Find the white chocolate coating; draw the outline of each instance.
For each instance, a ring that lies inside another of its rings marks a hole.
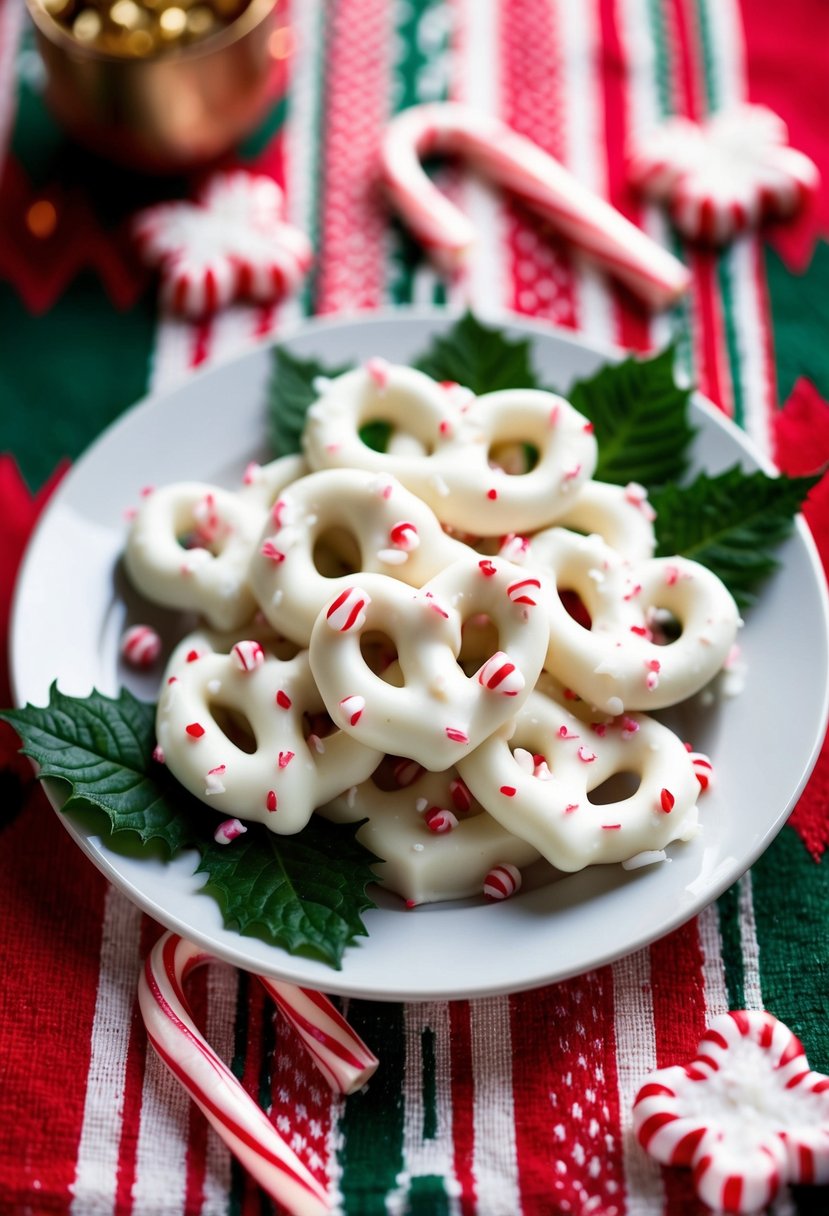
[[[589,535],[596,534],[629,561],[636,562],[651,558],[655,552],[654,515],[649,506],[645,492],[638,486],[621,487],[613,484],[590,480],[584,484],[568,509],[557,521],[557,526]]]
[[[457,395],[414,369],[390,364],[382,385],[363,367],[332,380],[309,412],[304,438],[306,456],[312,468],[358,468],[394,476],[432,508],[443,525],[484,536],[535,530],[553,523],[567,510],[595,468],[597,453],[595,439],[586,419],[561,398],[541,390],[519,389],[489,393],[459,405]],[[424,450],[411,453],[377,452],[362,442],[358,431],[367,423],[380,420],[412,434]],[[513,476],[490,464],[492,449],[518,442],[532,445],[539,453],[537,464],[530,471]]]
[[[320,572],[315,560],[315,545],[333,531],[346,534],[358,556],[358,570],[382,573],[417,588],[467,552],[466,546],[444,534],[434,513],[395,479],[352,469],[330,469],[301,478],[280,493],[250,563],[250,583],[264,616],[281,632],[307,647],[315,620],[326,603],[354,581],[355,573],[329,576]]]
[[[278,458],[263,465],[251,464],[246,471],[242,487],[238,492],[240,498],[247,502],[252,502],[267,511],[271,508],[283,490],[304,476],[309,472],[307,464],[300,454],[292,454]]]
[[[460,813],[450,787],[458,775],[451,770],[440,773],[423,772],[407,787],[389,790],[380,789],[371,779],[319,809],[322,815],[337,822],[353,822],[368,818],[358,832],[358,839],[384,861],[374,867],[380,883],[413,904],[463,898],[481,894],[486,876],[493,866],[507,862],[522,868],[540,857],[531,845],[508,832],[474,800]],[[438,833],[429,829],[425,816],[434,807],[450,809],[458,822],[450,830]]]
[[[315,743],[304,736],[303,715],[318,715],[324,707],[311,675],[307,654],[304,650],[285,660],[270,652],[245,671],[233,652],[221,653],[212,647],[228,644],[202,631],[183,640],[171,658],[162,687],[156,718],[157,738],[171,773],[195,796],[216,811],[263,824],[278,834],[292,834],[303,828],[316,807],[369,776],[382,756],[339,730]],[[256,741],[253,752],[227,736],[216,714],[238,715],[249,727]]]
[[[231,492],[206,483],[186,482],[158,488],[143,498],[131,526],[124,555],[125,567],[132,583],[147,598],[166,607],[200,612],[215,629],[234,629],[250,619],[257,607],[248,583],[248,566],[262,526],[262,509],[254,502],[247,502]],[[193,537],[193,547],[185,549],[178,538]]]
[[[473,795],[506,829],[528,841],[556,868],[573,872],[595,863],[621,862],[643,852],[661,850],[672,841],[689,839],[695,832],[697,819],[696,801],[701,790],[685,746],[669,729],[641,714],[592,730],[556,701],[535,691],[516,717],[515,730],[509,742],[496,732],[473,753],[459,762],[458,769]],[[589,793],[614,776],[629,773],[639,776],[639,786],[633,794],[602,805],[590,802]]]
[[[549,592],[544,582],[499,559],[479,560],[475,555],[451,565],[419,591],[381,575],[365,574],[319,615],[310,639],[310,664],[325,704],[337,724],[370,747],[397,755],[402,751],[431,771],[446,769],[509,720],[529,694],[539,674],[547,646]],[[477,675],[467,676],[456,661],[460,652],[462,621],[480,614],[488,615],[497,627],[500,647],[521,675],[521,688],[506,694],[480,683]],[[361,651],[361,638],[365,630],[379,630],[390,637],[397,649],[403,687],[396,687],[370,669]],[[342,707],[351,697],[361,697],[365,709],[354,723]]]
[[[707,569],[687,559],[674,557],[629,564],[597,536],[580,537],[561,529],[550,529],[532,541],[535,566],[553,576],[559,589],[577,592],[592,620],[588,630],[573,619],[559,599],[554,597],[550,621],[550,642],[545,668],[566,686],[598,708],[614,716],[626,710],[653,710],[676,704],[697,692],[720,671],[734,642],[740,622],[735,602],[718,578]],[[658,646],[652,638],[658,610],[668,611],[681,627],[679,638]]]

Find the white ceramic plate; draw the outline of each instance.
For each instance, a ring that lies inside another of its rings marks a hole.
[[[380,893],[381,906],[365,915],[369,936],[347,950],[341,972],[223,928],[218,906],[200,891],[193,852],[166,862],[112,850],[76,817],[60,816],[77,843],[112,881],[154,918],[238,966],[333,992],[389,1000],[472,997],[520,990],[575,975],[645,945],[693,916],[737,879],[778,833],[811,771],[824,732],[827,712],[827,603],[822,574],[808,531],[800,524],[780,552],[782,565],[749,613],[741,641],[747,666],[744,693],[705,712],[688,709],[682,732],[715,760],[716,787],[701,800],[702,831],[691,844],[672,846],[670,862],[629,873],[617,866],[596,867],[529,890],[501,904],[428,905],[408,912],[396,898]],[[272,363],[269,351],[261,348],[142,403],[106,432],[76,465],[56,493],[31,544],[18,586],[12,630],[13,678],[18,701],[45,704],[54,678],[65,693],[84,696],[94,687],[112,696],[123,682],[140,696],[153,700],[154,685],[119,666],[118,643],[126,618],[149,619],[146,606],[138,607],[117,566],[125,534],[124,510],[145,486],[193,478],[236,486],[248,460],[269,458],[265,443],[265,388]],[[399,313],[308,324],[287,342],[294,353],[337,364],[378,355],[405,363],[448,323],[447,313]],[[532,336],[536,364],[545,381],[563,389],[608,358],[567,333],[516,322],[512,329]],[[693,406],[695,466],[716,472],[737,462],[754,469],[760,462],[740,432],[699,399]]]

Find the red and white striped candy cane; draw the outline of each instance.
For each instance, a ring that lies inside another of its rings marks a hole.
[[[404,109],[388,126],[381,145],[382,173],[391,201],[413,232],[441,265],[451,270],[463,259],[475,240],[475,227],[432,183],[419,163],[423,156],[441,152],[462,154],[484,174],[525,203],[654,309],[667,307],[688,289],[689,273],[681,263],[576,178],[550,155],[491,115],[457,103],[436,103]]]
[[[211,954],[170,931],[161,937],[147,958],[138,986],[139,1004],[150,1041],[163,1062],[179,1080],[233,1153],[256,1180],[291,1216],[322,1216],[332,1210],[326,1190],[314,1177],[197,1029],[189,1012],[182,985],[195,968],[212,960]],[[377,1067],[377,1060],[323,995],[259,976],[260,980],[299,1033],[315,1062],[333,1088],[349,1093],[363,1085]]]

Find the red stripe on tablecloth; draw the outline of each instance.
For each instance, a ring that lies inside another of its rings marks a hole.
[[[796,268],[808,264],[815,239],[829,232],[829,128],[826,122],[826,49],[829,44],[829,6],[822,0],[792,0],[786,4],[784,21],[777,0],[741,0],[747,68],[749,101],[766,104],[786,121],[792,145],[811,157],[822,170],[824,186],[814,207],[796,223],[783,224],[769,230],[771,241],[786,260]]]
[[[195,1103],[190,1103],[186,1165],[184,1216],[200,1216],[205,1196],[204,1190],[207,1164],[207,1141],[209,1124],[203,1113]],[[195,1024],[204,1032],[207,1016],[207,990],[208,972],[203,968],[199,968],[188,978],[186,991],[187,1001]]]
[[[692,293],[694,316],[693,327],[696,377],[699,389],[726,413],[733,414],[733,398],[720,299],[717,288],[716,255],[706,251],[692,250],[689,255],[689,265],[693,276]],[[672,64],[676,112],[697,121],[705,114],[702,51],[697,25],[694,0],[665,0],[666,27],[672,36],[667,39],[669,47],[673,49]]]
[[[121,1129],[116,1177],[115,1209],[119,1216],[126,1216],[133,1211],[133,1193],[137,1172],[137,1155],[147,1057],[147,1039],[136,996],[132,1009],[124,1079],[124,1090],[121,1114]],[[140,958],[146,957],[161,933],[160,927],[146,915],[141,917]],[[136,984],[138,977],[138,959],[136,959]]]
[[[478,1207],[474,1171],[474,1090],[470,1007],[467,1001],[454,1001],[449,1003],[451,1046],[451,1086],[452,1132],[454,1154],[453,1163],[454,1176],[460,1188],[458,1197],[461,1216],[474,1216]]]
[[[618,0],[598,0],[598,13],[601,43],[600,61],[603,102],[608,199],[626,218],[641,226],[641,210],[628,183],[626,156],[627,152],[629,112],[627,90],[628,65],[625,49],[620,35],[617,13]],[[622,346],[642,351],[649,349],[651,343],[648,313],[630,292],[614,285],[613,292],[618,340]]]
[[[3,1071],[3,1143],[0,1155],[0,1212],[65,1212],[70,1202],[83,1119],[97,987],[105,881],[79,851],[38,788],[34,786],[23,810],[0,834],[0,920],[4,926],[0,962],[3,977],[0,1004],[0,1055]]]
[[[547,0],[514,0],[508,5],[501,5],[500,52],[504,121],[561,161],[567,156],[564,132],[566,102],[560,68],[562,57],[553,5]],[[548,319],[562,326],[577,326],[574,276],[569,249],[544,222],[521,207],[510,204],[507,214],[508,271],[511,283],[509,307],[518,312]]]
[[[691,1060],[706,1027],[706,1005],[703,969],[704,961],[697,922],[694,920],[650,946],[650,961],[656,1064],[660,1068]],[[690,1171],[665,1168],[663,1174],[665,1201],[665,1216],[673,1216],[680,1211],[685,1216],[701,1216],[708,1211],[695,1197]]]
[[[510,998],[517,1152],[523,1212],[609,1211],[621,1205],[624,1183],[617,1076],[612,969],[605,968],[561,984]]]
[[[4,1140],[0,1157],[0,1211],[65,1211],[70,1200],[83,1119],[97,987],[105,881],[79,852],[37,786],[20,786],[20,812],[15,814],[15,774],[25,782],[30,776],[29,762],[18,762],[13,731],[4,727],[3,769],[10,775],[0,820],[0,919],[4,927],[0,957],[3,980],[0,1001],[0,1057],[3,1066]],[[33,498],[11,456],[0,457],[0,628],[4,640],[8,629],[10,599],[18,566],[32,526],[63,469]],[[10,705],[5,644],[0,649],[0,696]]]
[[[241,1084],[250,1097],[258,1104],[260,1100],[260,1082],[263,1059],[263,1030],[264,1018],[271,1015],[271,1010],[263,989],[251,980],[246,985],[247,1021],[247,1040]],[[260,1188],[247,1172],[238,1169],[236,1176],[242,1175],[239,1188],[235,1193],[239,1200],[239,1216],[261,1216],[262,1209]]]
[[[383,295],[387,211],[378,189],[377,172],[380,136],[389,111],[388,59],[391,11],[385,0],[341,0],[334,7],[328,22],[327,75],[325,86],[326,122],[323,151],[323,172],[316,311],[320,313],[378,307]]]

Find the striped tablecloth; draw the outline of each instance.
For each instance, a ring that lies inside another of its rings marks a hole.
[[[718,258],[681,247],[657,212],[638,205],[625,188],[624,149],[631,134],[674,112],[698,117],[743,98],[769,103],[789,121],[793,142],[829,171],[826,82],[829,77],[829,8],[819,0],[472,0],[294,0],[290,17],[297,43],[288,93],[237,158],[285,183],[291,218],[313,236],[318,266],[301,298],[276,309],[237,308],[206,325],[183,325],[157,316],[151,287],[129,258],[125,219],[159,186],[101,170],[65,143],[43,107],[41,70],[18,0],[0,0],[0,449],[0,562],[5,630],[13,573],[38,508],[58,472],[131,402],[288,327],[302,313],[333,313],[413,301],[498,306],[642,350],[673,336],[701,388],[789,471],[811,470],[829,457],[829,246],[829,188],[807,219],[765,237],[748,236]],[[698,1211],[687,1176],[654,1166],[636,1147],[630,1133],[630,1101],[644,1072],[688,1057],[708,1019],[725,1009],[767,1007],[801,1035],[814,1068],[829,1071],[829,760],[825,757],[789,824],[750,874],[692,923],[635,955],[566,983],[511,998],[404,1005],[350,1002],[347,1015],[383,1060],[367,1091],[345,1102],[331,1098],[287,1029],[245,975],[214,967],[193,979],[193,1005],[214,1043],[350,1214],[689,1216]],[[0,1007],[0,1213],[257,1215],[270,1209],[148,1050],[134,1001],[138,965],[159,930],[82,859],[20,764],[5,731],[0,782],[0,912],[3,960]],[[683,308],[652,320],[519,210],[453,168],[443,180],[481,230],[480,250],[462,278],[447,288],[385,212],[372,178],[379,133],[390,114],[414,102],[454,97],[501,115],[688,261],[694,286]],[[829,1196],[804,1193],[779,1199],[775,1213],[827,1211]],[[828,554],[829,505],[825,491],[810,504],[810,519]]]

